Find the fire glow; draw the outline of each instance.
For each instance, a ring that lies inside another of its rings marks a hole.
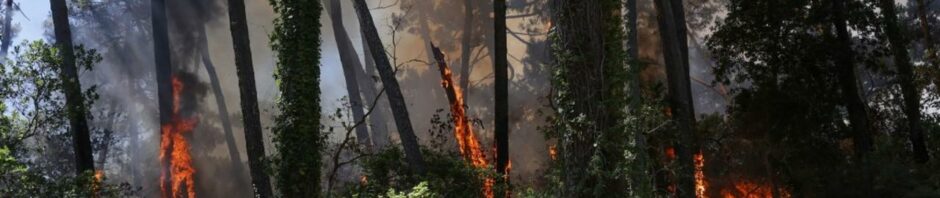
[[[773,197],[773,186],[763,183],[757,183],[744,180],[734,181],[731,187],[720,189],[719,191],[722,198],[766,198]],[[704,171],[705,159],[701,150],[693,155],[694,163],[695,195],[699,198],[708,198],[709,184],[705,176]],[[789,193],[783,189],[779,189],[779,197],[787,198],[791,197]],[[673,160],[675,156],[673,147],[668,147],[666,151],[668,156]]]
[[[192,166],[192,158],[189,152],[190,147],[186,139],[183,134],[190,132],[195,128],[197,121],[195,118],[183,118],[180,114],[180,110],[181,94],[185,87],[183,82],[175,76],[172,76],[173,100],[173,111],[171,115],[171,122],[161,125],[161,149],[160,158],[164,168],[170,170],[161,172],[161,189],[162,197],[181,197],[185,194],[189,198],[195,198],[194,182],[193,177],[195,170]],[[167,184],[169,184],[169,192],[167,192]],[[182,191],[185,186],[185,192]]]
[[[464,97],[460,88],[455,82],[452,77],[452,72],[446,64],[443,53],[436,47],[432,43],[432,48],[442,76],[442,86],[447,93],[450,104],[450,108],[455,127],[455,134],[461,155],[469,161],[475,168],[487,168],[488,164],[486,160],[479,141],[476,137],[473,131],[464,109]],[[486,197],[493,197],[493,192],[492,188],[495,182],[493,178],[488,178],[484,181],[483,192]]]

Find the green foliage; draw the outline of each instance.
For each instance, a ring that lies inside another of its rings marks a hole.
[[[279,16],[274,22],[275,28],[271,36],[271,47],[277,51],[277,65],[276,77],[281,95],[278,105],[280,113],[276,118],[274,130],[276,147],[280,155],[275,160],[277,187],[284,197],[319,197],[320,189],[320,175],[321,151],[324,144],[320,134],[319,78],[320,40],[320,18],[322,7],[319,0],[271,0],[270,2]]]
[[[15,47],[14,52],[16,58],[0,65],[0,98],[3,102],[0,106],[0,195],[14,197],[123,197],[134,196],[138,191],[126,183],[112,184],[105,178],[95,179],[92,172],[74,176],[74,166],[70,135],[66,124],[67,118],[64,106],[64,85],[59,73],[61,61],[56,48],[41,41],[34,41]],[[94,50],[87,50],[80,46],[76,50],[76,64],[80,69],[89,70],[101,59]],[[88,106],[97,98],[94,86],[82,91]],[[30,142],[35,144],[24,144]]]
[[[385,197],[392,198],[432,198],[441,196],[438,195],[429,189],[427,182],[421,182],[407,193],[403,192],[397,192],[393,189],[389,189]]]
[[[478,169],[473,167],[455,152],[448,152],[426,148],[421,149],[429,168],[427,174],[423,176],[417,175],[408,168],[404,154],[398,146],[390,146],[389,148],[370,155],[364,159],[362,165],[365,179],[362,183],[349,185],[348,194],[353,194],[362,197],[375,197],[385,195],[390,191],[396,192],[408,190],[413,186],[418,186],[422,183],[428,183],[427,189],[440,197],[481,197],[484,177],[492,177],[497,174],[490,169]]]

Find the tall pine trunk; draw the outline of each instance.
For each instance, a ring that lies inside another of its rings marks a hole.
[[[264,170],[265,164],[263,160],[265,156],[264,140],[261,127],[257,95],[256,84],[254,78],[253,64],[245,8],[244,0],[228,0],[228,7],[230,26],[233,42],[234,53],[240,93],[240,100],[244,126],[244,135],[249,166],[253,189],[255,197],[272,197],[273,193],[268,176]],[[228,115],[223,115],[227,118]]]
[[[495,16],[494,21],[495,55],[494,71],[495,109],[495,127],[494,129],[496,145],[496,172],[502,175],[506,179],[505,181],[508,185],[508,173],[506,169],[509,162],[508,134],[509,132],[508,99],[508,67],[506,37],[506,0],[496,0],[494,3],[494,8]]]
[[[2,27],[2,36],[0,36],[0,57],[6,57],[8,50],[12,43],[12,20],[14,9],[13,4],[13,0],[6,0],[4,4],[5,9]]]
[[[208,47],[207,34],[205,29],[203,26],[200,30],[201,37],[199,41],[200,58],[206,70],[216,102],[219,118],[223,129],[223,133],[230,159],[235,171],[241,173],[243,170],[242,162],[240,156],[234,136],[231,122],[228,111],[224,94],[222,90],[220,81],[214,65],[211,59]]]
[[[89,171],[94,171],[94,161],[92,151],[89,128],[86,117],[87,113],[87,109],[85,105],[84,97],[78,76],[78,70],[76,66],[75,57],[68,15],[68,8],[65,0],[52,0],[50,2],[53,18],[53,23],[55,31],[56,43],[62,63],[59,75],[63,83],[64,94],[66,98],[67,113],[69,120],[69,128],[72,136],[74,151],[76,159],[76,171],[80,174]]]
[[[460,81],[460,85],[463,89],[461,94],[466,98],[469,88],[469,81],[471,70],[471,58],[473,46],[472,44],[474,36],[473,33],[473,21],[474,17],[473,13],[473,6],[474,0],[464,0],[464,10],[465,14],[464,23],[464,29],[462,33],[461,50],[461,62]],[[502,17],[505,18],[505,15]],[[497,4],[500,2],[496,2]]]
[[[362,41],[363,56],[366,67],[367,70],[360,70],[360,82],[363,92],[363,96],[366,101],[371,101],[377,107],[366,107],[374,109],[368,118],[370,123],[372,141],[376,149],[383,149],[389,144],[388,125],[387,121],[389,113],[387,100],[383,100],[384,95],[379,95],[378,91],[379,83],[375,83],[378,79],[374,79],[374,75],[377,75],[377,69],[370,52],[367,39],[361,39]]]
[[[685,29],[684,11],[681,0],[655,0],[656,6],[659,16],[659,26],[663,44],[663,54],[666,66],[669,100],[672,118],[678,129],[678,141],[675,146],[679,164],[677,172],[678,184],[678,197],[695,197],[695,187],[693,161],[693,149],[697,148],[695,140],[695,115],[691,92],[689,75],[688,54]]]
[[[389,101],[398,130],[401,141],[404,148],[406,158],[412,170],[418,174],[422,175],[426,172],[426,168],[424,160],[420,152],[419,144],[413,130],[405,102],[397,81],[393,67],[390,63],[374,23],[369,9],[364,0],[354,0],[354,6],[358,16],[361,28],[363,29],[363,38],[367,40],[370,47],[369,49],[376,64]]]
[[[171,77],[172,69],[167,25],[166,6],[165,0],[151,0],[152,33],[153,41],[157,89],[157,98],[158,102],[160,127],[172,122],[173,98],[173,91],[171,83]],[[161,165],[162,169],[162,175],[170,176],[169,160],[164,160]],[[167,189],[162,189],[162,192],[172,192],[169,178],[162,180],[162,185]]]
[[[358,77],[362,66],[356,54],[351,41],[347,33],[343,24],[341,4],[339,0],[329,0],[327,12],[330,17],[335,40],[337,44],[338,49],[342,66],[353,118],[355,123],[363,122],[365,115],[363,105],[363,100],[360,93],[360,87]],[[356,127],[356,136],[359,144],[368,148],[372,145],[367,126],[364,124]]]
[[[276,169],[276,184],[283,197],[320,197],[321,156],[320,151],[325,145],[320,132],[320,91],[319,87],[320,67],[320,16],[323,8],[319,1],[303,0],[270,0],[278,17],[275,21],[275,29],[271,36],[273,49],[277,51],[277,79],[281,82],[278,84],[281,95],[279,103],[280,114],[276,117],[274,130],[277,150],[280,156]],[[242,97],[255,97],[252,91],[243,89]],[[240,88],[250,85],[245,78],[240,78]],[[259,132],[245,139],[252,140],[261,140]],[[249,148],[249,153],[263,154],[259,148]],[[250,76],[245,70],[239,69],[240,77]],[[243,46],[248,46],[247,39],[236,39],[236,41],[244,42]],[[249,103],[243,110],[255,110]],[[247,59],[243,59],[243,64],[251,63]],[[240,56],[240,58],[246,58],[251,56]],[[243,23],[238,25],[246,28]]]
[[[893,54],[894,62],[898,69],[899,83],[901,87],[904,100],[904,111],[907,118],[910,141],[913,146],[913,151],[915,162],[923,163],[927,161],[928,157],[922,128],[920,124],[921,115],[920,110],[920,92],[914,84],[914,77],[912,65],[907,50],[909,42],[902,34],[903,30],[899,24],[896,6],[893,0],[879,0],[879,7],[881,8],[884,19],[884,31],[888,38],[891,50]]]
[[[837,69],[840,88],[848,110],[856,152],[859,156],[864,157],[872,149],[872,135],[870,131],[870,125],[867,107],[859,91],[856,74],[854,56],[851,37],[849,33],[844,11],[845,7],[844,0],[833,0],[832,13],[833,20],[832,22],[834,26],[837,46],[833,51]]]
[[[632,78],[629,87],[630,93],[629,110],[636,116],[639,114],[643,99],[641,88],[642,81],[640,77],[641,69],[638,50],[639,46],[638,41],[638,28],[637,24],[638,18],[637,0],[626,0],[627,20],[627,38],[628,70]],[[638,196],[653,196],[645,193],[652,193],[652,187],[648,176],[650,173],[647,168],[649,159],[647,151],[646,137],[643,131],[639,131],[638,124],[634,129],[632,129],[636,143],[635,149],[637,156],[634,160],[634,169],[631,175],[633,182],[633,189],[639,193]]]

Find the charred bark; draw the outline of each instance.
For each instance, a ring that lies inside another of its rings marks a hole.
[[[659,16],[659,26],[663,44],[663,54],[666,66],[669,100],[672,113],[672,119],[675,123],[678,130],[678,141],[675,146],[679,165],[677,170],[678,184],[677,192],[679,197],[695,197],[695,189],[693,159],[693,149],[697,148],[695,140],[695,115],[691,92],[691,84],[689,76],[688,51],[686,40],[684,13],[681,0],[655,0],[656,6]]]
[[[172,122],[173,104],[173,91],[171,83],[171,74],[172,70],[171,59],[169,48],[169,43],[166,10],[166,4],[165,0],[151,0],[152,33],[153,39],[156,81],[157,85],[157,97],[159,112],[160,127]],[[161,168],[164,175],[171,178],[168,159],[163,161]],[[169,178],[167,178],[162,181],[162,186],[166,188],[161,192],[172,192]]]
[[[495,109],[495,125],[494,129],[496,145],[496,172],[503,176],[505,184],[509,184],[507,166],[509,162],[509,145],[508,135],[509,131],[508,92],[508,68],[506,36],[507,31],[506,26],[506,0],[496,0],[494,3],[495,17],[494,21],[495,55],[494,71]],[[496,193],[501,195],[505,193]]]
[[[370,47],[369,49],[378,68],[393,114],[408,163],[413,171],[421,176],[426,172],[426,168],[424,160],[420,152],[420,148],[412,127],[405,102],[395,75],[395,71],[389,61],[368,7],[364,0],[354,0],[354,6],[358,16],[361,27],[364,33],[363,38],[367,40]]]
[[[342,23],[342,15],[341,4],[339,0],[330,0],[325,5],[329,6],[327,12],[330,17],[335,39],[339,53],[345,79],[346,86],[354,121],[353,123],[357,123],[365,118],[364,114],[363,101],[360,92],[360,87],[358,79],[358,72],[362,67],[356,54],[351,41]],[[359,144],[371,149],[372,144],[367,127],[363,126],[356,126],[356,136]]]
[[[65,0],[51,0],[50,4],[53,16],[53,22],[55,31],[56,43],[62,63],[59,75],[63,82],[64,94],[66,98],[67,113],[69,120],[69,128],[72,135],[73,144],[76,160],[76,171],[80,174],[89,171],[94,171],[94,163],[89,128],[86,117],[87,113],[87,109],[85,105],[84,97],[78,76],[78,70],[76,66],[74,50],[68,15],[68,8]]]
[[[233,44],[237,74],[239,81],[240,100],[243,119],[246,148],[249,164],[250,173],[252,180],[253,191],[256,197],[272,197],[273,193],[268,176],[264,171],[265,163],[263,159],[265,156],[264,143],[257,99],[256,82],[255,84],[251,50],[244,1],[242,0],[228,0],[228,7],[231,33],[233,40]],[[227,113],[224,117],[228,117]]]
[[[896,6],[893,0],[879,0],[879,5],[882,11],[884,18],[884,31],[888,38],[891,50],[893,54],[894,62],[898,69],[899,83],[901,87],[904,100],[904,111],[907,118],[909,134],[909,138],[911,143],[915,161],[922,164],[928,160],[928,156],[924,138],[923,130],[920,124],[921,115],[920,110],[920,92],[914,84],[914,80],[913,67],[908,54],[907,49],[909,42],[902,34],[904,31],[899,24]]]

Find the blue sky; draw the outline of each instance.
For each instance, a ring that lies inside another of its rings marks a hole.
[[[26,40],[33,40],[42,39],[45,31],[44,23],[49,20],[51,11],[49,1],[41,0],[28,0],[26,1],[14,1],[19,4],[22,12],[15,12],[13,20],[14,24],[19,24],[21,30],[16,38],[14,38],[14,45]]]

